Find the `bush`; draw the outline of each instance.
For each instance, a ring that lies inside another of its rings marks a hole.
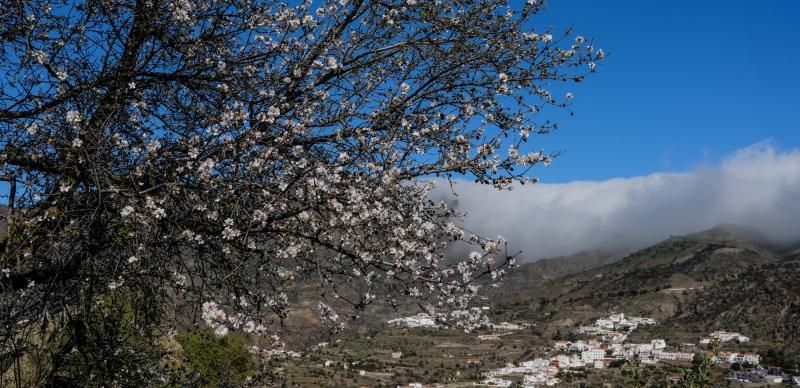
[[[152,339],[153,332],[140,330],[142,322],[152,317],[156,313],[148,311],[146,303],[139,303],[143,295],[130,295],[126,297],[119,297],[104,295],[96,299],[91,309],[73,313],[67,321],[64,330],[45,337],[44,348],[39,356],[44,356],[47,361],[42,362],[39,366],[50,371],[40,371],[52,386],[72,386],[89,387],[112,386],[137,386],[153,379],[158,373],[158,365],[153,361],[160,358],[161,350]]]
[[[616,359],[618,360],[614,360],[609,364],[609,368],[620,368],[625,365],[626,361],[623,359]]]
[[[191,331],[180,334],[176,338],[183,348],[183,353],[187,367],[200,379],[200,383],[206,386],[241,386],[247,377],[255,375],[257,371],[255,363],[252,356],[248,351],[243,340],[238,334],[232,333],[222,337],[218,337],[209,329],[197,331]]]

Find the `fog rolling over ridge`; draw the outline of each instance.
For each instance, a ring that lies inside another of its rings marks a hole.
[[[770,142],[761,142],[733,153],[716,166],[708,166],[681,173],[656,173],[645,176],[597,181],[581,181],[562,184],[543,183],[516,187],[511,191],[498,191],[490,187],[463,180],[455,182],[455,190],[459,197],[453,197],[448,184],[441,184],[434,195],[438,199],[445,199],[467,214],[461,225],[473,232],[488,237],[503,235],[509,242],[509,252],[524,251],[519,257],[525,261],[571,254],[584,250],[598,250],[618,254],[650,245],[671,236],[700,231],[724,223],[734,224],[756,229],[774,244],[790,244],[800,239],[800,149],[779,151]]]

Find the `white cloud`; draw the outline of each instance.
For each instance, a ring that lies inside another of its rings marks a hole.
[[[472,231],[485,236],[504,235],[513,250],[523,250],[522,258],[542,258],[575,253],[581,250],[603,248],[621,252],[647,246],[670,236],[703,230],[722,223],[728,223],[755,228],[775,242],[788,243],[800,238],[800,149],[778,151],[770,142],[762,142],[738,151],[723,160],[720,165],[702,167],[686,173],[656,173],[642,177],[612,179],[603,181],[581,181],[562,184],[540,184],[517,187],[512,191],[499,192],[491,188],[465,181],[458,181],[455,187],[458,194],[457,207],[468,213],[463,224]],[[450,198],[449,185],[440,185],[439,196]]]

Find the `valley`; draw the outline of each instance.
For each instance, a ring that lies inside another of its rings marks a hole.
[[[769,246],[741,228],[725,225],[704,232],[671,238],[621,258],[586,253],[523,265],[498,286],[483,284],[484,297],[479,300],[491,322],[503,322],[519,330],[498,330],[498,323],[470,333],[435,323],[429,316],[408,314],[385,319],[366,318],[339,341],[296,357],[275,360],[288,382],[324,386],[399,386],[415,384],[507,386],[513,384],[539,385],[594,386],[602,382],[625,387],[641,380],[654,387],[678,384],[697,359],[708,357],[710,373],[718,383],[733,383],[731,368],[751,367],[750,378],[770,379],[769,369],[757,370],[755,366],[781,367],[787,383],[791,381],[792,362],[800,362],[800,314],[800,265],[796,250]],[[630,316],[648,324],[621,324]],[[713,340],[711,334],[727,341]]]

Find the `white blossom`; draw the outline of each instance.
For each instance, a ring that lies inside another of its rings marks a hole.
[[[66,122],[73,126],[77,126],[82,120],[82,116],[79,112],[74,110],[71,110],[66,113]]]
[[[216,327],[215,325],[214,331],[217,336],[222,337],[228,334],[229,330],[226,326],[222,325],[217,325]]]
[[[32,53],[32,55],[38,63],[42,64],[46,64],[50,61],[49,60],[47,56],[43,51],[37,50]]]
[[[161,145],[159,141],[155,140],[152,140],[147,143],[147,148],[146,148],[149,153],[153,153],[157,152]]]
[[[224,228],[222,234],[223,239],[228,240],[232,240],[241,235],[241,231],[235,228],[233,219],[227,218],[224,222]]]
[[[120,212],[121,216],[124,218],[128,217],[131,214],[136,210],[131,206],[129,205],[127,206],[125,206]]]
[[[188,24],[193,22],[193,10],[194,8],[190,0],[174,0],[170,7],[172,11],[172,16],[177,22]]]

